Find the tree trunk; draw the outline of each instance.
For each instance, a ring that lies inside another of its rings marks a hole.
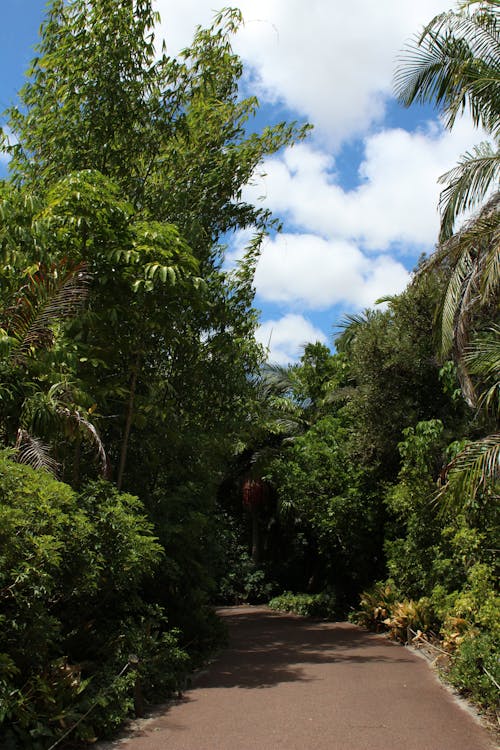
[[[123,482],[123,478],[125,470],[129,439],[133,417],[135,396],[138,376],[140,359],[140,355],[138,353],[132,369],[132,373],[125,425],[121,449],[120,461],[117,480],[117,486],[118,490],[121,490]]]
[[[260,560],[260,546],[259,523],[259,518],[258,507],[254,505],[251,510],[252,526],[252,549],[251,556],[254,563],[258,564]]]

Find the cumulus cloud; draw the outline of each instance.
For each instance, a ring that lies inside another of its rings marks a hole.
[[[296,306],[311,310],[321,310],[342,303],[349,307],[364,307],[372,304],[383,295],[400,293],[408,283],[409,275],[404,266],[387,255],[380,255],[374,258],[368,257],[353,243],[342,240],[326,240],[313,234],[280,234],[266,244],[257,266],[255,280],[258,299]]]
[[[257,340],[265,347],[269,349],[269,361],[279,364],[285,365],[299,357],[306,343],[319,341],[324,344],[328,340],[322,331],[301,315],[290,313],[277,320],[266,320],[258,329],[256,335]]]
[[[309,119],[332,144],[359,134],[382,117],[387,99],[390,94],[395,61],[406,40],[440,11],[449,9],[449,0],[378,0],[358,0],[355,13],[349,4],[316,0],[305,3],[301,0],[241,0],[232,4],[242,9],[246,24],[236,38],[234,46],[256,75],[261,99],[273,102],[279,101]],[[215,14],[213,0],[184,0],[182,4],[167,0],[155,0],[163,20],[159,34],[166,37],[169,51],[173,54],[191,42],[195,24],[208,25]]]
[[[313,231],[327,238],[334,237],[357,242],[367,251],[387,249],[395,243],[414,254],[416,249],[425,250],[432,248],[438,233],[439,219],[437,205],[442,186],[438,184],[438,177],[455,165],[458,156],[479,140],[480,136],[468,119],[462,119],[452,132],[442,130],[437,123],[429,123],[426,129],[413,133],[400,129],[389,129],[367,136],[364,141],[364,157],[359,169],[357,186],[349,190],[343,189],[336,174],[334,157],[312,145],[302,144],[286,150],[284,154],[268,159],[263,165],[261,177],[256,177],[245,193],[245,198],[251,201],[262,199],[265,204],[299,230]]]
[[[262,250],[255,277],[258,301],[265,310],[268,302],[280,306],[285,314],[282,319],[264,322],[258,336],[266,344],[272,329],[272,357],[281,363],[295,359],[306,340],[325,339],[325,335],[299,312],[328,310],[335,305],[350,309],[368,306],[382,296],[398,293],[406,286],[411,268],[422,251],[431,252],[438,234],[438,177],[456,164],[457,157],[482,138],[465,118],[450,133],[443,130],[436,119],[418,130],[389,126],[384,119],[391,96],[395,63],[406,41],[436,14],[450,8],[449,0],[358,0],[355,13],[349,4],[318,0],[235,0],[231,5],[241,8],[246,22],[232,43],[245,62],[245,85],[265,103],[278,103],[288,109],[291,117],[305,118],[316,126],[311,139],[264,161],[261,172],[245,190],[243,198],[255,204],[259,199],[284,221],[285,233],[269,239]],[[172,56],[192,41],[195,24],[208,27],[219,7],[210,0],[154,0],[164,20],[158,34],[167,38],[167,50]],[[242,232],[231,245],[226,256],[226,268],[232,268],[241,256],[247,237]],[[345,147],[354,145],[360,163],[353,163]]]

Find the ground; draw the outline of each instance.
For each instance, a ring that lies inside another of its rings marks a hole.
[[[200,674],[182,698],[134,725],[121,740],[100,745],[101,750],[267,750],[282,748],[289,750],[427,750],[492,750],[496,747],[487,732],[438,680],[425,661],[409,649],[346,622],[332,623],[316,622],[295,616],[275,613],[265,607],[231,607],[219,611],[229,628],[230,644],[208,668]]]

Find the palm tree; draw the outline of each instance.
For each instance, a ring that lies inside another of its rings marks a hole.
[[[39,262],[35,271],[27,274],[27,280],[19,286],[10,300],[0,307],[0,339],[7,364],[20,373],[22,368],[27,372],[36,360],[38,353],[47,351],[53,347],[61,324],[75,317],[83,307],[88,295],[91,277],[84,263],[73,264],[63,260],[48,267]],[[76,404],[74,396],[75,389],[66,382],[58,382],[46,389],[46,384],[55,373],[45,372],[43,378],[35,377],[26,389],[20,383],[20,395],[21,401],[16,442],[16,457],[19,462],[57,473],[58,465],[50,453],[50,447],[33,433],[49,433],[53,431],[60,437],[62,431],[79,443],[81,437],[91,445],[99,459],[101,475],[108,476],[108,461],[101,439],[86,410]]]
[[[452,355],[457,364],[459,379],[464,397],[471,408],[477,408],[479,398],[473,375],[481,376],[480,370],[472,373],[469,345],[476,332],[475,328],[481,327],[496,315],[500,285],[500,192],[497,192],[477,215],[460,230],[438,246],[436,251],[421,268],[420,273],[429,273],[438,268],[446,268],[448,278],[439,309],[440,355],[444,359]],[[492,329],[492,336],[498,335],[498,328]]]
[[[499,328],[496,324],[500,283],[500,194],[498,190],[500,171],[500,0],[468,0],[453,10],[436,16],[407,49],[395,78],[396,95],[406,107],[415,102],[433,102],[442,110],[446,127],[452,129],[458,115],[468,109],[476,126],[482,126],[496,144],[482,143],[461,157],[457,166],[439,178],[446,186],[440,197],[441,221],[440,241],[436,251],[422,267],[419,273],[428,273],[437,268],[446,269],[448,280],[440,307],[441,356],[452,355],[457,365],[462,390],[468,405],[485,414],[499,402]],[[495,492],[500,472],[500,435],[495,433],[468,444],[444,469],[442,496],[452,488],[459,491],[465,504],[476,497],[478,490]],[[459,232],[453,232],[456,219],[461,212],[478,208],[493,191],[492,197]]]
[[[469,110],[476,126],[481,126],[491,137],[495,145],[488,142],[481,143],[462,156],[458,164],[439,179],[445,186],[440,199],[441,218],[441,241],[447,240],[452,234],[456,218],[461,212],[476,209],[492,187],[497,188],[500,171],[500,27],[499,0],[469,0],[458,6],[458,10],[438,14],[406,48],[395,76],[395,92],[400,102],[407,107],[416,102],[432,102],[441,110],[446,128],[451,129],[460,114]]]

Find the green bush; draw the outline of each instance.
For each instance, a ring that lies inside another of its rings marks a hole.
[[[119,492],[105,481],[91,484],[79,495],[47,473],[14,463],[6,451],[0,453],[0,622],[2,630],[0,661],[0,743],[2,747],[44,750],[95,705],[92,711],[71,735],[71,739],[89,740],[115,728],[133,708],[133,685],[139,672],[144,681],[146,698],[175,689],[183,680],[188,664],[187,656],[178,646],[177,633],[170,632],[163,610],[145,603],[141,597],[141,585],[158,565],[162,552],[137,498]],[[139,666],[128,665],[130,653],[138,656]]]
[[[218,599],[224,603],[237,604],[242,602],[257,603],[267,601],[273,590],[273,583],[268,581],[264,570],[255,564],[244,548],[240,548],[239,554],[225,574],[220,578],[218,586]]]
[[[213,516],[212,535],[212,556],[211,565],[216,585],[215,598],[217,602],[225,604],[238,604],[243,602],[256,603],[267,602],[276,588],[276,584],[270,580],[266,568],[254,562],[247,550],[247,544],[243,543],[246,534],[242,523],[230,515],[227,511],[220,510]]]
[[[498,708],[498,689],[494,683],[500,684],[499,642],[489,633],[480,633],[469,631],[465,636],[454,654],[448,674],[448,678],[455,687],[481,705],[487,708]]]
[[[336,598],[334,593],[330,591],[326,591],[318,594],[314,594],[285,592],[279,596],[272,599],[269,603],[269,607],[273,610],[296,614],[308,617],[318,618],[333,619],[335,616]]]

